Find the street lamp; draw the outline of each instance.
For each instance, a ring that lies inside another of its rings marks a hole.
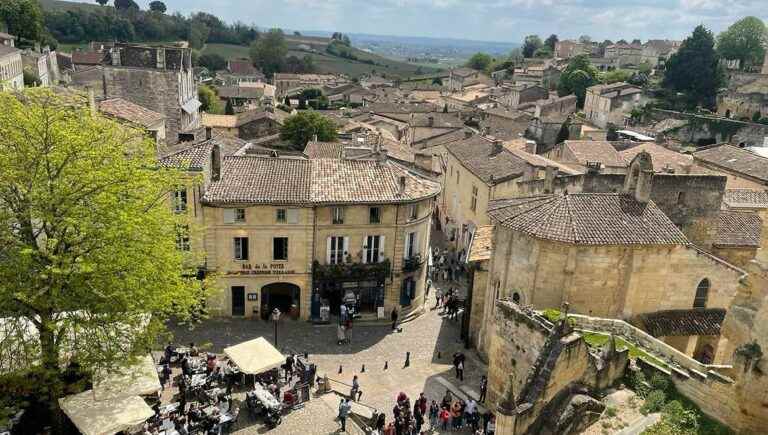
[[[276,348],[278,347],[277,342],[277,335],[278,323],[281,313],[279,309],[278,308],[274,308],[271,315],[272,320],[274,324],[274,344]]]

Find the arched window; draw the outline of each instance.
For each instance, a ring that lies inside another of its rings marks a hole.
[[[517,304],[519,304],[521,300],[521,297],[519,293],[518,292],[514,292],[512,298],[513,302]]]
[[[710,281],[706,278],[701,280],[697,287],[694,301],[693,308],[706,308],[707,300],[710,287]]]

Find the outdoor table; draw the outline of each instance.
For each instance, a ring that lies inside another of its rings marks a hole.
[[[206,416],[210,416],[214,413],[217,408],[215,406],[211,405],[202,409],[202,411]]]
[[[191,378],[190,387],[193,388],[197,388],[205,385],[206,381],[206,375],[204,374],[193,374]]]
[[[160,407],[160,414],[169,414],[178,410],[180,406],[180,402],[174,402],[176,403],[172,403],[164,405]]]
[[[169,419],[164,419],[161,426],[160,425],[160,430],[162,430],[166,431],[174,428],[175,427],[173,421]]]
[[[175,353],[180,357],[184,355],[188,355],[191,351],[191,349],[187,347],[179,346],[181,347],[176,347],[174,350]]]
[[[269,391],[259,384],[256,384],[252,393],[256,396],[263,405],[267,407],[274,408],[281,406],[278,401]]]
[[[234,418],[231,414],[227,413],[221,413],[219,417],[219,422],[220,424],[224,424],[234,420]]]

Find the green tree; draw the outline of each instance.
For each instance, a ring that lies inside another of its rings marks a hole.
[[[40,40],[43,34],[43,15],[37,0],[2,0],[0,3],[0,22],[5,22],[8,32],[18,37],[36,41]]]
[[[680,99],[687,108],[693,108],[700,105],[706,108],[714,107],[717,90],[724,84],[724,75],[718,64],[718,57],[714,48],[714,38],[711,32],[700,24],[695,29],[692,35],[684,40],[678,52],[672,55],[666,63],[666,70],[662,86],[673,92],[682,94]]]
[[[576,95],[577,99],[577,105],[583,108],[587,88],[598,83],[598,72],[595,67],[591,65],[590,61],[586,55],[579,55],[572,58],[560,77],[557,89],[560,96],[564,96],[572,94]]]
[[[486,53],[478,52],[473,55],[468,61],[466,65],[468,67],[480,71],[485,71],[489,68],[493,61],[492,57]]]
[[[204,85],[200,85],[198,88],[198,98],[201,103],[201,109],[205,112],[215,114],[220,114],[223,112],[221,106],[218,96],[214,90],[210,86]]]
[[[522,49],[524,58],[529,58],[533,57],[536,51],[537,50],[542,47],[543,43],[538,35],[529,35],[525,37],[523,47]]]
[[[102,6],[105,6],[108,2],[110,0],[96,0],[96,2]]]
[[[210,29],[202,23],[198,23],[196,24],[192,24],[189,28],[188,39],[191,47],[195,49],[202,49],[209,37],[210,33]]]
[[[320,141],[334,141],[337,137],[337,129],[335,124],[329,119],[314,111],[304,111],[292,116],[288,117],[281,128],[281,139],[289,142],[298,149],[303,149],[309,140],[311,140],[315,134]]]
[[[569,139],[570,137],[570,130],[571,120],[569,116],[562,125],[560,131],[559,131],[556,139],[556,143],[559,144]]]
[[[132,9],[135,10],[139,10],[139,7],[137,3],[133,0],[114,0],[114,5],[115,9],[122,10],[128,10]]]
[[[762,64],[765,56],[765,48],[768,43],[768,30],[762,20],[756,17],[750,16],[742,19],[733,24],[725,31],[719,34],[717,38],[717,52],[721,58],[730,60],[737,59],[741,61],[742,68],[747,68]]]
[[[156,0],[149,3],[149,9],[150,11],[158,13],[163,14],[167,11],[167,7],[164,2],[157,0]]]
[[[228,99],[225,106],[225,114],[228,115],[233,115],[235,114],[234,107],[233,107],[231,99]]]
[[[131,363],[154,345],[170,315],[185,320],[203,295],[200,282],[194,279],[194,272],[184,267],[185,253],[177,249],[177,229],[188,223],[185,216],[174,214],[166,198],[184,181],[178,171],[169,169],[157,170],[155,144],[141,133],[98,115],[91,115],[86,98],[73,105],[74,97],[62,99],[47,89],[25,90],[23,97],[0,92],[0,203],[0,296],[0,312],[5,313],[3,349],[16,349],[2,365],[25,373],[26,388],[50,407],[50,421],[61,422],[57,400],[68,392],[71,362],[77,364],[79,373],[89,378],[96,370],[110,370]],[[23,333],[33,324],[38,334]]]
[[[441,78],[439,77],[435,77],[434,79],[433,77],[432,84],[435,85],[442,86],[443,84],[443,82]]]
[[[223,56],[222,56],[217,53],[207,53],[201,55],[198,60],[198,65],[206,67],[210,71],[216,71],[225,69],[227,63]]]
[[[535,51],[534,53],[534,57],[537,58],[548,58],[553,56],[553,50],[548,47],[548,46],[545,45]]]
[[[619,139],[618,128],[615,124],[612,123],[608,123],[607,127],[606,138],[607,141],[618,141]]]
[[[23,76],[24,86],[29,87],[36,87],[41,85],[42,83],[40,79],[36,73],[30,69],[24,68],[22,72]]]
[[[548,47],[554,53],[555,49],[557,42],[559,42],[558,36],[554,34],[552,34],[545,40],[544,45]]]
[[[632,71],[617,69],[616,70],[605,72],[600,75],[601,81],[606,84],[611,84],[619,82],[625,82],[629,80],[633,75]]]
[[[252,44],[250,51],[250,55],[254,65],[258,66],[266,76],[271,78],[274,74],[282,70],[288,50],[283,32],[279,29],[271,29],[269,32],[262,34],[258,40]]]

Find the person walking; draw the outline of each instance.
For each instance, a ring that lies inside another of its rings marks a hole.
[[[421,433],[421,429],[424,423],[424,416],[418,403],[416,403],[414,407],[414,431],[413,433],[417,435]]]
[[[478,427],[477,414],[477,404],[475,400],[470,397],[466,404],[465,409],[465,420],[466,424],[471,426],[473,432],[477,431]]]
[[[464,369],[464,362],[462,358],[461,361],[460,359],[456,368],[457,372],[457,378],[462,382],[463,382],[464,378],[463,379]]]
[[[480,390],[479,402],[484,403],[486,398],[487,388],[487,377],[484,375],[481,377]]]
[[[285,367],[285,382],[287,383],[292,379],[293,375],[295,358],[293,354],[291,354],[286,358]]]
[[[395,331],[397,327],[398,313],[397,309],[398,308],[394,307],[391,313],[392,329],[394,331]]]
[[[432,400],[429,410],[429,414],[430,426],[433,431],[437,429],[438,425],[438,418],[440,409],[436,401]]]
[[[340,421],[341,425],[341,432],[346,432],[346,420],[349,414],[351,407],[348,402],[348,401],[342,398],[340,403],[338,413],[339,411],[338,417]]]
[[[362,391],[360,391],[360,387],[357,374],[356,376],[355,374],[353,377],[352,385],[350,393],[350,400],[353,401],[359,401],[361,396],[362,396]]]

